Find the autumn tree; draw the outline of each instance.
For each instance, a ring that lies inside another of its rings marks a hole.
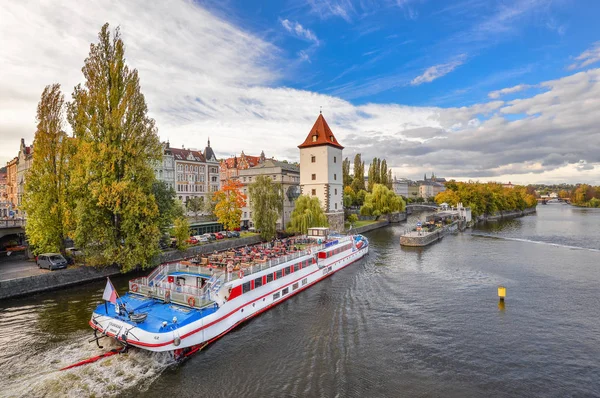
[[[162,234],[166,233],[176,218],[183,216],[183,209],[180,203],[177,199],[175,190],[169,187],[168,184],[163,181],[154,181],[152,185],[152,190],[158,209],[159,216],[158,217],[158,225]]]
[[[328,225],[327,217],[323,211],[319,200],[316,196],[312,197],[305,195],[300,195],[296,201],[294,210],[292,212],[290,221],[288,224],[288,229],[292,232],[297,232],[305,235],[310,227],[324,227]]]
[[[72,221],[70,198],[69,192],[70,182],[69,160],[72,154],[72,143],[63,129],[64,119],[64,97],[60,90],[60,84],[54,84],[45,88],[37,108],[37,127],[33,144],[34,148],[32,165],[28,171],[25,184],[25,193],[22,206],[27,215],[26,234],[35,254],[47,252],[64,252],[65,247],[64,240],[68,236]]]
[[[148,109],[141,90],[137,70],[129,68],[125,59],[125,48],[118,27],[112,36],[108,24],[104,24],[98,36],[99,42],[91,45],[89,54],[82,69],[86,84],[76,86],[72,95],[72,101],[68,106],[68,118],[78,145],[73,161],[73,182],[76,203],[75,214],[77,222],[74,234],[76,244],[84,249],[88,263],[94,265],[119,264],[124,272],[130,270],[139,265],[143,267],[150,265],[151,260],[158,251],[159,229],[159,210],[151,188],[155,179],[152,164],[160,160],[162,152],[154,121],[147,116]]]
[[[344,187],[350,186],[352,183],[352,177],[350,174],[350,161],[347,157],[343,160],[342,167],[343,183]]]
[[[252,219],[255,226],[260,232],[261,237],[266,240],[270,240],[276,237],[276,226],[277,220],[283,210],[283,198],[281,185],[272,181],[268,176],[258,176],[253,184],[249,186],[250,206],[252,213]]]
[[[364,163],[361,158],[361,153],[355,155],[354,162],[353,167],[354,165],[354,175],[351,186],[355,193],[365,189],[364,178]]]
[[[214,193],[213,197],[216,203],[214,212],[217,217],[218,222],[222,224],[226,230],[233,230],[240,227],[242,210],[241,210],[246,204],[246,195],[242,193],[241,189],[244,185],[237,180],[227,180],[221,190]]]
[[[185,250],[187,246],[187,241],[190,236],[190,228],[189,223],[185,217],[182,216],[175,219],[172,233],[176,240],[176,245],[178,250]]]
[[[405,208],[405,203],[401,196],[397,195],[382,184],[374,184],[372,193],[367,193],[364,204],[361,208],[361,214],[368,216],[378,216],[395,212],[403,211]]]

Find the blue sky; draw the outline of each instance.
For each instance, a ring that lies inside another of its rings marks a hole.
[[[277,45],[295,69],[279,82],[291,87],[335,95],[358,104],[373,102],[425,106],[466,106],[485,100],[490,91],[523,83],[533,84],[563,76],[571,57],[582,52],[598,39],[597,18],[600,13],[600,1],[493,1],[489,0],[443,1],[334,1],[274,1],[260,2],[237,1],[227,4],[227,13],[236,15],[232,19]],[[412,86],[411,81],[429,68],[438,65],[449,65],[448,72],[432,81]]]
[[[33,0],[10,0],[1,4],[0,35],[2,42],[0,81],[0,165],[16,156],[21,137],[29,144],[34,140],[36,105],[46,84],[60,83],[68,102],[74,86],[83,82],[81,67],[103,23],[120,27],[130,67],[138,69],[150,116],[155,119],[160,138],[178,147],[204,148],[208,137],[218,157],[244,153],[293,160],[299,159],[297,145],[303,141],[321,109],[349,159],[359,152],[368,163],[374,157],[384,157],[397,177],[422,178],[424,172],[455,179],[525,183],[584,182],[600,184],[600,172],[600,62],[600,2],[567,0],[464,0],[460,1],[396,0],[189,1],[149,2],[145,0],[43,3]]]

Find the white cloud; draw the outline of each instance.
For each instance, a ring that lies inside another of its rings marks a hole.
[[[571,70],[576,69],[583,68],[599,61],[600,61],[600,41],[595,43],[594,43],[592,47],[588,49],[575,58],[576,62],[570,65],[569,65],[568,69]]]
[[[540,84],[545,92],[507,102],[493,101],[460,108],[414,107],[391,104],[367,104],[358,106],[334,96],[276,86],[288,61],[281,59],[279,49],[211,14],[194,3],[184,0],[163,3],[138,0],[126,2],[111,1],[90,3],[73,0],[60,6],[15,1],[4,6],[0,37],[9,37],[0,53],[0,163],[16,156],[21,136],[30,144],[35,128],[35,109],[44,85],[60,82],[68,100],[74,86],[84,80],[80,70],[102,24],[107,21],[113,26],[121,25],[129,65],[138,69],[151,116],[156,119],[161,139],[169,139],[173,146],[204,147],[208,136],[218,157],[228,156],[241,151],[298,160],[297,145],[304,140],[318,114],[320,107],[348,156],[360,151],[368,160],[375,156],[386,158],[397,176],[420,177],[425,170],[449,177],[537,182],[556,179],[591,182],[600,180],[600,155],[595,144],[599,142],[600,70],[591,70]],[[505,117],[511,114],[526,114],[525,118],[511,122]]]
[[[428,68],[423,74],[416,77],[411,81],[411,85],[416,86],[424,83],[428,83],[445,75],[451,72],[459,66],[463,64],[465,60],[466,56],[464,54],[459,56],[454,60],[450,62],[443,64],[436,65]]]
[[[501,96],[518,92],[532,87],[531,85],[525,84],[519,84],[519,85],[490,92],[487,96],[492,99],[497,99]]]
[[[315,34],[309,29],[305,28],[299,23],[295,21],[291,21],[287,19],[283,19],[285,20],[281,20],[281,25],[289,32],[302,39],[313,42],[317,45],[319,44],[319,40]]]

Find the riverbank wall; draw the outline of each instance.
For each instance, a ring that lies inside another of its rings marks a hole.
[[[450,224],[436,230],[432,232],[425,232],[420,235],[417,231],[412,231],[401,235],[400,240],[400,246],[419,247],[426,246],[440,240],[449,233],[458,231],[460,222],[459,221],[455,221]]]
[[[70,268],[63,270],[49,271],[39,275],[0,281],[0,300],[3,299],[29,295],[44,291],[53,290],[89,282],[120,274],[120,269],[115,266],[100,268],[80,266]],[[258,243],[262,241],[259,235],[250,237],[224,240],[199,246],[191,247],[183,251],[173,251],[161,253],[158,257],[157,264],[174,262],[195,256],[199,254],[205,254]]]
[[[482,215],[477,217],[477,222],[495,222],[495,221],[511,219],[525,216],[531,214],[536,213],[536,207],[530,207],[532,208],[527,208],[521,211],[521,210],[500,211],[492,215]]]
[[[374,223],[351,229],[348,233],[355,234],[361,234],[380,228],[388,226],[391,223],[387,220],[382,220],[384,221],[379,221]]]

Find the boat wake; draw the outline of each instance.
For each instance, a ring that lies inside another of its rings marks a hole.
[[[545,245],[564,248],[576,250],[582,250],[596,252],[600,252],[600,249],[589,248],[585,247],[566,245],[548,242],[532,240],[528,239],[504,237],[495,235],[472,233],[471,236],[481,237],[494,239],[514,241],[530,243]]]
[[[133,349],[126,353],[102,359],[97,362],[64,371],[59,370],[64,367],[87,358],[98,355],[118,346],[106,339],[102,342],[105,348],[99,349],[94,343],[88,343],[89,333],[78,333],[67,343],[61,343],[35,351],[18,353],[3,361],[2,368],[8,371],[0,373],[0,383],[3,387],[0,395],[15,397],[61,396],[70,397],[93,396],[115,396],[130,388],[134,388],[138,391],[145,391],[162,372],[174,363],[171,355],[167,353],[157,353]]]

